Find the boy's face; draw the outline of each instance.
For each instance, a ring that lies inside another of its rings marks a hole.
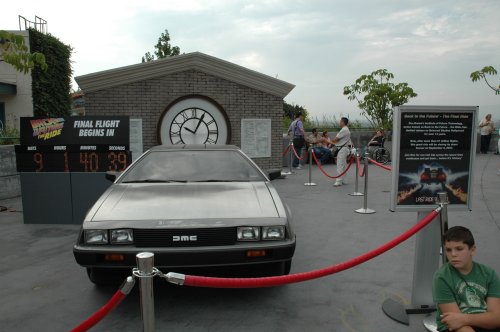
[[[447,258],[451,265],[461,272],[469,272],[472,267],[472,258],[475,253],[475,246],[470,247],[462,241],[445,241],[445,250]]]

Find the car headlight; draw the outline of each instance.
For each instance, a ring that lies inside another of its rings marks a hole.
[[[285,227],[283,226],[265,226],[263,227],[262,228],[262,240],[284,240],[285,238]]]
[[[133,242],[133,233],[132,229],[114,229],[116,230],[111,230],[111,236],[110,236],[112,245],[113,244],[132,244]]]
[[[237,237],[238,241],[258,241],[260,238],[260,229],[259,227],[251,226],[247,226],[243,227],[238,227],[237,230]]]
[[[108,231],[106,230],[84,230],[84,240],[85,244],[108,244]]]

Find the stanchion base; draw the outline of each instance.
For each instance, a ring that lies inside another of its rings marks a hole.
[[[408,314],[422,314],[431,313],[437,310],[433,307],[429,306],[428,308],[427,306],[420,308],[407,308],[400,303],[394,300],[389,298],[384,301],[382,305],[382,309],[385,314],[390,318],[396,321],[405,325],[410,326]],[[427,327],[431,322],[427,316],[424,320],[424,325]]]
[[[304,183],[304,186],[317,186],[317,184],[315,183],[309,182],[311,183]]]
[[[435,314],[430,314],[423,318],[423,324],[427,331],[434,332],[438,332]]]
[[[364,193],[358,192],[354,192],[347,195],[354,196],[364,196]]]
[[[366,208],[368,209],[361,208],[354,211],[361,214],[371,214],[376,213],[376,211],[372,209]]]

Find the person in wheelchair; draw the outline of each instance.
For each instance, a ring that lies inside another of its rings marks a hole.
[[[391,161],[390,154],[389,150],[384,147],[385,138],[384,134],[381,130],[377,130],[376,134],[372,138],[367,144],[367,148],[371,158],[380,163],[385,164]]]
[[[368,146],[371,147],[379,147],[383,146],[384,139],[384,135],[382,131],[378,129],[376,133],[368,143]]]

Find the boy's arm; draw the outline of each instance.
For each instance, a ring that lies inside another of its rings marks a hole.
[[[439,304],[441,311],[443,312],[442,317],[442,322],[450,328],[457,331],[462,331],[457,329],[462,326],[471,326],[488,329],[500,328],[500,298],[487,297],[487,312],[474,314],[465,314],[461,313],[458,307],[455,303],[445,304]]]
[[[487,312],[483,313],[467,315],[468,324],[472,326],[478,327],[486,329],[491,329],[500,328],[500,298],[487,297]]]
[[[457,304],[453,302],[453,303],[438,304],[439,307],[442,313],[441,318],[441,322],[447,326],[450,331],[461,332],[474,332],[474,329],[465,322],[463,315],[467,315],[461,312]]]

